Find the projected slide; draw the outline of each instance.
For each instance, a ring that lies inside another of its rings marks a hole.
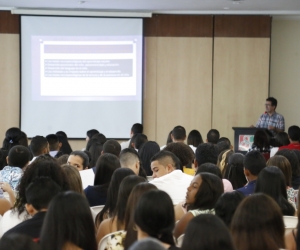
[[[40,75],[38,71],[34,72],[33,96],[33,100],[64,100],[62,97],[67,97],[65,100],[124,100],[140,98],[137,94],[137,75],[136,71],[137,63],[137,46],[138,38],[133,37],[123,38],[119,38],[93,37],[93,41],[86,37],[74,38],[70,41],[70,37],[46,37],[34,36],[32,38],[33,50],[32,48],[33,57],[38,59],[32,61],[33,64],[32,69],[40,68]]]

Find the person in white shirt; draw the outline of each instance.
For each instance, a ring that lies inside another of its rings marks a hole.
[[[46,138],[42,136],[36,136],[32,138],[30,145],[30,149],[32,153],[33,157],[33,158],[30,163],[30,164],[39,156],[44,154],[48,154],[49,152],[49,144]]]
[[[184,127],[179,125],[175,127],[174,127],[172,131],[171,132],[170,136],[172,140],[172,142],[179,142],[184,143],[186,139],[186,131]],[[159,148],[161,149],[162,150],[167,146],[165,145]]]
[[[189,175],[185,174],[181,171],[180,161],[173,153],[166,151],[161,151],[152,157],[151,162],[151,168],[153,172],[153,180],[149,182],[154,185],[159,189],[164,191],[169,194],[172,200],[174,205],[178,204],[180,202],[185,199],[186,191],[187,188],[190,184],[193,177]]]
[[[50,134],[46,136],[46,138],[49,144],[49,148],[50,152],[49,153],[52,157],[57,158],[64,154],[60,150],[61,145],[62,147],[62,143],[60,143],[57,135],[55,134]]]
[[[143,125],[139,123],[134,123],[130,131],[130,139],[127,141],[121,143],[121,150],[122,150],[129,147],[130,142],[133,135],[140,133],[143,133]]]

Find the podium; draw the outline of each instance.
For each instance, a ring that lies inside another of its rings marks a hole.
[[[259,128],[253,127],[255,128],[247,127],[232,127],[232,128],[234,131],[234,150],[237,154],[238,153],[246,154],[251,147],[253,143],[254,139],[254,135],[257,130],[261,129],[263,128]],[[266,133],[268,136],[270,141],[272,141],[272,137],[273,137],[272,133],[267,129],[263,129]]]

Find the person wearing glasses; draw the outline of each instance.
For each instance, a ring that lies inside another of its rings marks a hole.
[[[261,115],[254,127],[253,125],[250,127],[263,128],[270,130],[274,137],[277,133],[282,132],[285,130],[285,122],[284,117],[275,111],[277,106],[277,101],[274,97],[270,97],[266,99],[265,108],[265,113]]]

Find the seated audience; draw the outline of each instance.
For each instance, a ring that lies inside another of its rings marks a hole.
[[[115,232],[120,230],[124,230],[125,226],[125,213],[127,201],[132,190],[137,184],[147,181],[143,178],[135,175],[133,176],[128,176],[124,178],[120,186],[117,203],[115,209],[112,214],[112,217],[105,220],[101,222],[97,231],[97,242],[99,243],[102,238],[106,235],[110,233]]]
[[[135,149],[127,148],[123,150],[122,150],[120,154],[120,163],[122,168],[129,168],[134,171],[135,174],[140,176],[144,178],[146,178],[146,173],[141,164],[141,162],[138,154]]]
[[[230,140],[226,137],[223,137],[219,138],[219,139],[217,144],[218,148],[220,143],[224,143],[228,144],[225,146],[227,147],[223,146],[224,149],[222,151],[220,147],[219,153],[220,152],[221,152],[227,149],[233,149],[233,147]]]
[[[294,126],[290,126],[288,130],[288,135],[290,143],[288,145],[284,145],[280,147],[279,146],[279,150],[285,149],[289,149],[291,150],[293,149],[300,150],[300,142],[299,144],[300,136],[300,130],[299,126],[293,125]]]
[[[124,178],[131,175],[135,175],[133,171],[131,169],[125,168],[120,168],[116,170],[115,170],[112,176],[109,186],[107,194],[107,199],[104,208],[100,211],[96,217],[95,225],[97,230],[101,222],[105,219],[113,217],[113,213],[115,210],[118,198],[120,186]]]
[[[280,132],[275,135],[275,139],[273,143],[274,144],[272,148],[271,147],[270,157],[274,156],[279,149],[279,147],[284,146],[290,144],[289,138],[287,133],[285,132]]]
[[[8,166],[4,167],[0,172],[0,182],[4,182],[9,183],[12,189],[15,190],[18,185],[23,174],[23,169],[25,169],[29,163],[30,157],[30,153],[28,148],[18,145],[20,146],[15,146],[10,149],[7,159],[7,162]]]
[[[146,183],[141,183],[136,185],[131,192],[127,202],[125,214],[125,227],[126,235],[124,243],[124,249],[127,250],[137,239],[137,235],[136,226],[134,222],[134,212],[138,201],[139,201],[143,194],[151,190],[157,190],[157,189],[154,185],[144,182]]]
[[[143,125],[139,123],[135,123],[131,128],[130,133],[130,138],[132,138],[132,136],[139,133],[143,133]],[[121,150],[122,150],[129,147],[129,146],[131,139],[128,139],[130,140],[121,143]]]
[[[264,194],[254,194],[245,198],[238,207],[233,217],[231,224],[231,233],[233,240],[233,242],[237,250],[272,249],[284,249],[285,247],[284,237],[285,229],[281,211],[277,203],[270,197]]]
[[[203,140],[201,135],[199,131],[197,130],[192,130],[188,135],[187,140],[187,144],[191,147],[195,154],[196,148],[197,150],[198,145],[203,143]]]
[[[151,237],[138,241],[137,241],[128,249],[131,250],[142,250],[140,249],[147,250],[165,250],[165,249],[159,241],[153,238],[149,238]]]
[[[237,189],[237,191],[241,192],[245,195],[247,196],[253,194],[255,189],[256,181],[261,170],[266,167],[266,163],[265,159],[262,154],[258,151],[251,151],[246,154],[244,160],[244,174],[248,182],[244,187]]]
[[[207,134],[207,137],[206,142],[208,143],[217,144],[220,137],[220,135],[219,131],[215,129],[211,129]]]
[[[139,149],[138,153],[143,167],[148,177],[153,175],[153,173],[151,169],[151,159],[154,155],[160,151],[160,147],[159,146],[156,142],[152,141],[147,141],[149,142],[144,143],[142,147]]]
[[[48,209],[41,232],[40,243],[42,249],[47,250],[60,249],[64,250],[71,249],[88,249],[92,250],[97,249],[97,245],[95,237],[95,229],[91,212],[88,204],[85,198],[81,195],[71,191],[69,191],[58,195],[52,200]]]
[[[49,144],[46,138],[42,136],[36,136],[32,138],[30,145],[30,149],[32,153],[33,157],[33,158],[30,163],[31,163],[39,156],[44,154],[48,154],[49,152]]]
[[[61,188],[53,181],[48,177],[41,177],[34,179],[31,183],[26,189],[25,195],[26,197],[26,203],[25,205],[26,211],[33,217],[17,225],[5,233],[4,236],[17,233],[18,234],[24,234],[30,236],[34,241],[38,241],[40,237],[40,234],[43,223],[49,203],[53,198],[55,196],[60,192]]]
[[[63,155],[58,158],[57,159],[57,163],[61,166],[65,164],[67,164],[67,162],[69,155],[67,154],[65,154]]]
[[[173,153],[163,150],[152,157],[151,162],[151,168],[153,172],[153,179],[150,183],[154,184],[157,188],[166,192],[169,194],[174,204],[175,205],[184,200],[186,192],[186,188],[189,187],[191,181],[193,177],[184,173],[179,169],[181,169],[180,165],[181,165],[180,161]]]
[[[73,151],[68,141],[68,138],[65,132],[61,131],[57,131],[59,132],[56,132],[57,137],[58,135],[59,142],[60,152],[61,150],[63,154],[68,154],[68,155]]]
[[[85,150],[89,151],[90,148],[93,144],[98,143],[102,145],[107,141],[107,138],[102,133],[98,133],[94,135],[93,136],[87,143],[86,148]]]
[[[40,250],[40,248],[38,244],[32,241],[32,238],[28,236],[20,234],[10,234],[2,237],[0,241],[0,249],[11,250],[25,250],[23,249],[30,250]]]
[[[107,191],[113,174],[116,169],[120,168],[120,163],[118,158],[114,155],[106,153],[100,156],[96,164],[96,172],[94,180],[94,186],[88,186],[84,191],[85,194],[91,207],[94,206],[104,205],[106,201],[107,197]]]
[[[234,190],[244,187],[247,182],[247,180],[244,174],[244,160],[245,156],[243,154],[239,153],[235,153],[231,155],[228,160],[228,165],[224,174],[224,178],[228,180],[229,180],[232,185]]]
[[[240,203],[245,197],[241,192],[235,191],[233,192],[224,193],[218,200],[215,205],[215,213],[226,225],[229,229],[231,224],[232,218],[237,208]]]
[[[145,134],[137,133],[139,134],[135,134],[131,139],[130,146],[131,144],[132,148],[136,149],[138,151],[143,145],[143,144],[147,142],[148,140],[147,136]],[[134,137],[134,142],[133,140]]]
[[[121,148],[120,144],[115,140],[107,140],[103,145],[102,155],[104,153],[109,153],[115,155],[117,157],[119,157],[120,156]]]
[[[176,126],[176,128],[175,126],[171,132],[170,137],[172,141],[173,142],[177,143],[178,142],[184,143],[184,142],[186,138],[186,131],[184,127],[180,126]],[[159,149],[163,150],[166,146],[166,144]],[[169,144],[168,142],[167,145]]]
[[[293,150],[285,149],[283,149],[279,151],[274,155],[280,155],[285,157],[290,163],[292,171],[292,186],[294,190],[298,190],[298,189],[300,185],[300,164],[298,158],[296,154]]]
[[[194,176],[195,172],[192,166],[195,156],[193,150],[187,145],[183,143],[179,142],[175,143],[171,143],[167,145],[164,149],[166,151],[168,151],[172,153],[179,158],[179,159],[181,163],[182,169],[181,169],[183,172]]]
[[[288,200],[290,203],[296,207],[296,201],[295,192],[293,188],[291,187],[292,177],[292,171],[291,166],[288,160],[283,156],[279,155],[275,155],[268,160],[267,165],[268,166],[275,166],[279,168],[282,172],[284,174],[286,185],[287,185],[286,188]]]
[[[20,145],[20,142],[19,142],[22,137],[22,132],[19,128],[13,127],[11,128],[10,128],[6,131],[4,140],[3,141],[2,150],[6,152],[6,157],[7,155],[7,154],[11,148],[17,145]]]
[[[57,158],[63,155],[63,152],[61,151],[60,150],[59,140],[57,135],[55,134],[50,134],[46,136],[46,138],[49,144],[49,148],[50,152],[49,153],[52,157]]]
[[[295,209],[292,204],[288,202],[287,197],[286,185],[285,178],[282,172],[279,168],[274,166],[269,166],[271,167],[264,168],[260,173],[258,177],[255,189],[255,193],[263,193],[268,195],[274,199],[277,203],[281,209],[283,215],[290,216],[294,216],[295,214]]]
[[[89,160],[88,155],[81,151],[73,151],[69,156],[67,163],[68,164],[73,166],[77,168],[78,171],[82,171],[83,170],[88,169],[89,165]]]
[[[230,149],[228,150],[222,151],[218,156],[217,166],[220,168],[223,178],[225,175],[225,173],[227,170],[229,157],[234,153],[234,151]]]
[[[254,141],[249,151],[251,151],[255,150],[260,152],[265,158],[267,161],[270,157],[270,152],[271,148],[269,138],[265,130],[259,129],[255,132],[254,139]]]
[[[69,188],[70,191],[74,191],[82,195],[84,194],[81,177],[80,176],[79,171],[72,166],[67,164],[65,164],[61,166],[61,167],[63,171],[67,177],[67,181]]]
[[[197,250],[202,249],[225,250],[235,250],[235,248],[229,231],[221,220],[217,217],[213,215],[209,214],[204,214],[196,217],[192,219],[186,229],[181,249],[184,250]]]
[[[203,143],[198,146],[196,150],[194,164],[195,169],[197,170],[197,167],[205,163],[210,163],[217,164],[218,153],[218,149],[217,148],[214,144],[210,143]]]
[[[60,166],[56,163],[55,159],[48,155],[41,155],[32,163],[24,173],[24,174],[17,189],[18,194],[13,209],[6,212],[0,222],[0,234],[4,233],[13,227],[25,220],[31,217],[26,211],[25,206],[27,202],[25,193],[26,189],[33,180],[38,177],[48,177],[52,180],[64,191],[69,189],[66,176]]]
[[[175,223],[175,219],[173,205],[172,201],[168,194],[160,190],[151,190],[144,194],[140,199],[137,204],[134,215],[134,221],[137,227],[137,234],[138,240],[144,239],[150,237],[152,237],[159,240],[166,249],[173,250],[180,249],[176,247],[172,233]]]
[[[187,190],[186,194],[186,198],[184,206],[187,208],[187,212],[179,221],[176,225],[174,232],[174,236],[177,238],[184,233],[189,222],[195,217],[201,214],[215,214],[214,208],[217,201],[224,191],[223,184],[220,178],[213,174],[204,172],[196,175],[191,182],[191,183]]]
[[[88,130],[86,133],[86,142],[88,142],[95,134],[99,134],[100,132],[99,131],[95,129],[90,129],[92,130]]]
[[[96,164],[96,163],[101,154],[103,150],[103,145],[101,143],[97,142],[95,143],[93,143],[93,144],[89,149],[88,151],[90,155],[89,158],[89,165],[91,169],[92,167],[94,171]]]

